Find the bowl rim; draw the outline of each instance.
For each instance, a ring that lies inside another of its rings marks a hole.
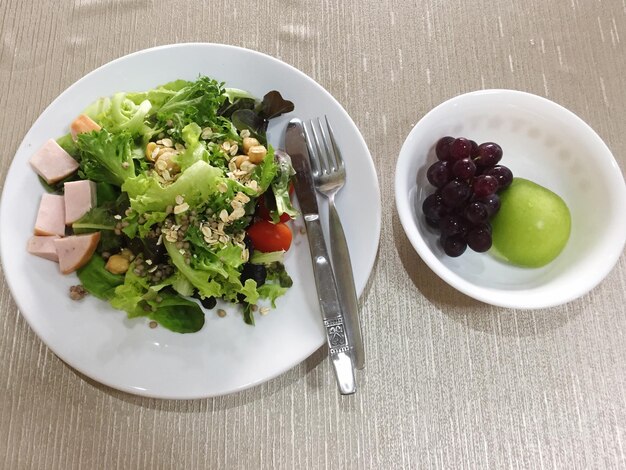
[[[580,284],[578,289],[569,289],[547,295],[545,291],[540,291],[542,286],[516,290],[506,290],[476,285],[462,277],[446,266],[438,259],[425,242],[412,217],[413,207],[411,193],[412,185],[406,183],[407,179],[404,170],[410,160],[408,149],[411,138],[421,125],[446,108],[462,100],[466,100],[487,95],[500,94],[521,99],[532,100],[545,106],[550,106],[567,118],[575,125],[584,128],[599,151],[605,154],[607,164],[613,166],[618,172],[615,179],[618,183],[614,190],[619,193],[618,203],[626,210],[626,186],[621,170],[609,148],[593,128],[573,112],[561,105],[544,97],[518,90],[495,88],[474,91],[457,95],[442,102],[423,115],[413,127],[407,136],[401,147],[395,169],[395,192],[396,208],[403,229],[412,246],[420,257],[432,271],[453,288],[475,299],[494,306],[519,309],[536,309],[553,307],[570,302],[586,294],[598,285],[611,271],[618,261],[626,244],[626,223],[619,226],[621,243],[616,243],[609,255],[599,267],[593,276],[586,276],[586,282]]]

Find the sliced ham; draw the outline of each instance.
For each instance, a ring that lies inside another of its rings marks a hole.
[[[49,139],[31,158],[29,162],[33,168],[41,177],[45,179],[48,184],[53,184],[71,175],[77,170],[79,166],[78,162],[71,157],[66,151],[62,149],[54,139]]]
[[[65,209],[64,196],[45,193],[42,196],[35,224],[34,235],[51,235],[64,236],[65,232]]]
[[[75,235],[54,240],[54,242],[59,260],[60,271],[64,274],[68,274],[78,269],[83,266],[88,262],[95,251],[100,239],[100,231],[83,235]]]
[[[81,218],[86,213],[96,205],[96,185],[93,181],[85,180],[79,180],[81,181],[65,182],[64,187],[65,217],[65,224],[69,225]]]
[[[27,251],[32,254],[52,261],[58,262],[58,257],[54,241],[61,238],[57,236],[32,236],[27,243]]]
[[[75,141],[78,134],[83,133],[90,132],[94,130],[99,130],[102,128],[98,124],[85,114],[81,114],[80,116],[73,121],[70,127],[72,137]]]

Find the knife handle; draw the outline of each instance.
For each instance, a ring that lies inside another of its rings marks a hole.
[[[365,353],[359,317],[359,310],[358,303],[349,251],[342,225],[334,203],[334,197],[329,197],[329,227],[331,259],[342,307],[344,307],[345,319],[347,323],[349,340],[354,352],[355,367],[363,370],[365,363]]]
[[[323,233],[318,214],[304,214],[313,266],[314,277],[329,350],[329,356],[332,362],[340,393],[344,395],[356,393],[356,385],[354,373],[354,366],[350,349],[349,339],[347,335],[336,284],[324,239]]]

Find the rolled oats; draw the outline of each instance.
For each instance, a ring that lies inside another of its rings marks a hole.
[[[188,203],[183,203],[174,207],[174,214],[176,214],[177,215],[187,211],[189,208],[189,207]]]

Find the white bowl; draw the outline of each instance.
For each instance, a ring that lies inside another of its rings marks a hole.
[[[434,108],[417,123],[403,144],[396,167],[395,184],[396,203],[401,223],[413,247],[428,266],[447,283],[469,296],[492,305],[515,308],[542,308],[563,304],[579,297],[594,288],[611,270],[623,251],[626,238],[626,188],[621,171],[610,151],[598,135],[575,114],[547,99],[523,92],[507,90],[484,90],[458,96]],[[434,189],[426,180],[426,169],[435,161],[434,146],[438,139],[447,135],[469,138],[477,142],[494,141],[502,146],[504,154],[501,164],[509,167],[516,176],[526,178],[546,187],[561,196],[569,207],[572,218],[571,236],[563,252],[552,262],[542,268],[520,268],[501,261],[488,253],[475,253],[469,249],[457,259],[446,256],[438,242],[438,233],[426,224],[421,209],[422,202]]]

